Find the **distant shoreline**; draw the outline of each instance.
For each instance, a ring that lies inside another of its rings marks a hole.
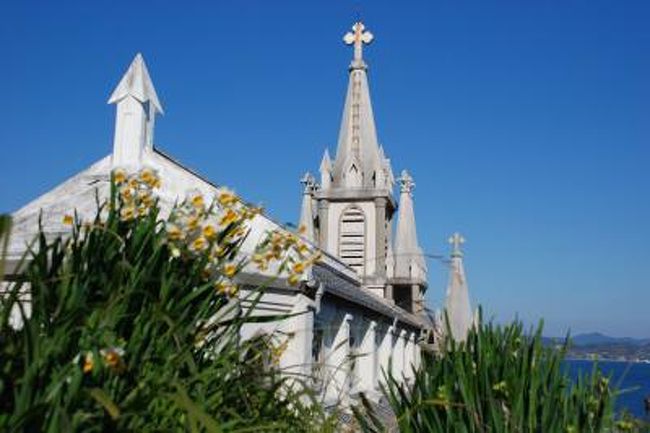
[[[646,364],[650,365],[650,360],[623,360],[619,359],[599,358],[583,358],[565,357],[564,361],[576,361],[599,362],[610,362],[621,363]]]

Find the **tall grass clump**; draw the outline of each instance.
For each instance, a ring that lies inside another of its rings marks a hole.
[[[635,424],[625,421],[615,422],[613,412],[614,395],[607,378],[597,368],[575,381],[568,376],[562,365],[568,343],[559,348],[543,345],[541,324],[533,335],[525,332],[522,323],[516,322],[503,327],[483,322],[471,330],[464,342],[459,343],[450,338],[441,340],[438,354],[424,358],[411,383],[406,383],[394,377],[386,377],[382,391],[396,417],[396,424],[391,431],[410,432],[496,432],[583,433],[633,431]],[[379,432],[387,430],[368,403],[355,411],[364,432]]]
[[[210,205],[197,193],[178,205],[162,221],[155,192],[160,182],[155,172],[146,169],[130,176],[120,170],[113,172],[110,200],[100,204],[94,221],[82,221],[70,214],[63,219],[70,229],[69,237],[49,240],[40,232],[22,266],[22,272],[7,286],[0,304],[0,431],[63,432],[163,432],[178,431],[205,432],[283,431],[308,432],[326,429],[330,420],[311,401],[311,393],[282,378],[269,360],[277,349],[270,340],[239,341],[241,323],[253,319],[238,308],[236,274],[249,261],[237,253],[248,232],[247,225],[258,211],[243,205],[235,195],[224,189]],[[276,260],[295,282],[298,272],[313,259],[294,236],[277,232],[258,247],[253,260],[261,268]]]

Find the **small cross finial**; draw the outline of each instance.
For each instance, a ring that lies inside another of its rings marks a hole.
[[[415,183],[411,175],[405,170],[403,170],[400,177],[398,181],[400,185],[400,192],[405,193],[411,194],[415,187]]]
[[[352,32],[346,33],[342,40],[348,45],[354,45],[354,54],[353,65],[356,66],[363,65],[362,54],[363,44],[370,44],[374,38],[373,34],[368,31],[365,31],[365,26],[360,20],[352,26]]]
[[[449,238],[448,242],[452,245],[452,252],[451,256],[454,257],[462,257],[463,255],[462,251],[461,250],[461,245],[465,243],[465,241],[464,237],[457,232],[456,232]]]
[[[315,178],[308,172],[306,172],[300,182],[304,185],[304,193],[311,193],[313,190],[315,186]]]

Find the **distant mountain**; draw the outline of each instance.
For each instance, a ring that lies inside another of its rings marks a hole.
[[[627,345],[640,346],[650,344],[650,339],[640,339],[625,337],[613,337],[602,334],[602,333],[595,332],[593,333],[589,333],[579,334],[573,337],[572,336],[572,341],[575,346],[605,345]]]
[[[572,343],[566,356],[570,359],[593,359],[625,361],[639,361],[650,362],[650,339],[638,339],[626,337],[621,338],[608,336],[601,333],[587,333],[575,335],[571,339]],[[556,345],[564,343],[564,338],[543,338],[546,345]]]
[[[598,332],[588,333],[578,334],[571,337],[572,346],[576,347],[593,346],[608,346],[615,345],[638,346],[650,345],[650,338],[646,339],[641,339],[626,337],[611,337]],[[556,338],[546,338],[546,342],[551,342],[560,343],[564,341],[564,338],[554,337]]]

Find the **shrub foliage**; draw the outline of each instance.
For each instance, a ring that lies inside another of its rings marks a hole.
[[[562,367],[566,346],[559,348],[544,346],[542,339],[542,325],[532,335],[525,333],[522,323],[516,322],[502,327],[489,323],[480,325],[470,331],[465,342],[459,343],[447,338],[442,342],[439,355],[425,358],[412,384],[404,384],[392,377],[387,377],[383,393],[396,417],[396,428],[401,432],[531,432],[591,433],[595,432],[630,431],[634,426],[626,421],[613,422],[613,394],[608,381],[596,366],[592,373],[579,378],[577,382],[570,378]],[[367,403],[356,411],[358,420],[366,432],[386,431],[386,427],[374,414],[372,407]]]
[[[0,430],[45,432],[166,431],[315,431],[326,427],[327,419],[310,400],[310,393],[285,381],[273,368],[268,368],[268,341],[239,341],[240,325],[251,318],[240,312],[233,297],[237,289],[230,278],[241,266],[236,253],[246,234],[246,217],[218,220],[210,230],[191,218],[212,212],[197,196],[177,208],[174,233],[169,233],[169,224],[160,220],[156,198],[150,194],[160,181],[143,171],[138,179],[124,177],[124,173],[115,173],[110,201],[100,206],[94,221],[84,223],[67,216],[65,220],[71,231],[69,238],[50,241],[41,233],[33,245],[20,278],[7,286],[0,307]],[[191,229],[203,236],[200,246],[194,240],[179,250],[179,239],[192,236]],[[220,214],[225,214],[238,200],[229,196],[222,201],[230,200]],[[185,222],[185,233],[176,232],[181,220]]]

